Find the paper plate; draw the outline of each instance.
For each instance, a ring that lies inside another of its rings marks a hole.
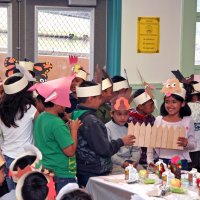
[[[172,193],[174,193],[183,194],[187,192],[187,189],[182,187],[171,187],[170,189]]]
[[[155,184],[156,180],[151,178],[146,178],[148,179],[144,179],[143,182],[145,184]]]

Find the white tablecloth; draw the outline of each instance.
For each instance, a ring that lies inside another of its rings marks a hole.
[[[146,184],[140,183],[128,184],[124,179],[124,175],[110,175],[112,176],[108,176],[94,177],[90,178],[87,184],[86,189],[93,197],[93,200],[147,200],[163,200],[161,199],[170,200],[200,200],[200,199],[197,192],[197,188],[193,187],[188,188],[188,190],[185,194],[181,194],[169,193],[165,196],[161,197],[148,197],[147,192],[159,187],[160,187],[160,182],[158,178],[155,184]],[[156,180],[156,175],[151,175],[150,179],[151,178],[155,178]]]

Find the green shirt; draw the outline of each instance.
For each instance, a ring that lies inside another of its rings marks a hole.
[[[111,109],[109,105],[105,103],[106,104],[101,105],[98,109],[96,113],[97,117],[102,120],[103,123],[105,124],[111,120],[111,118],[110,113]]]
[[[35,121],[34,124],[34,136],[35,146],[38,147],[41,152],[43,157],[42,160],[43,167],[54,172],[55,176],[62,178],[74,178],[76,174],[76,161],[75,156],[69,158],[64,154],[63,149],[67,148],[68,147],[74,143],[72,138],[70,132],[69,128],[66,125],[63,120],[62,120],[57,116],[46,112],[42,112]]]

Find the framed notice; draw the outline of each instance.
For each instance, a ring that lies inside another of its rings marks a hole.
[[[159,53],[160,43],[160,18],[158,17],[138,17],[138,29],[137,48],[137,52],[140,53]]]

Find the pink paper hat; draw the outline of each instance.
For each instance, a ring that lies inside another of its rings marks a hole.
[[[49,81],[42,83],[37,83],[32,86],[29,90],[30,91],[34,91],[36,90],[39,94],[45,98],[45,102],[51,102],[57,105],[63,106],[66,107],[71,107],[71,104],[69,99],[70,87],[72,81],[75,77],[75,75],[71,75],[73,76],[64,77]]]

